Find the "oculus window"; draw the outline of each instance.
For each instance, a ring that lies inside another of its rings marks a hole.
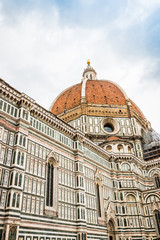
[[[108,123],[107,122],[104,126],[104,130],[109,133],[112,133],[114,130],[114,128],[112,124]]]

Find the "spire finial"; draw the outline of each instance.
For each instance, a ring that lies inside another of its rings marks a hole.
[[[90,66],[90,61],[88,58],[87,62],[87,66],[85,70],[84,68],[83,77],[85,80],[86,78],[92,80],[96,80],[97,78],[97,76],[95,75],[97,75],[95,70]]]
[[[90,64],[90,60],[88,58],[87,63],[89,66]]]

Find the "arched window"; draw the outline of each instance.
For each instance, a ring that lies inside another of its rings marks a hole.
[[[160,177],[157,175],[155,175],[154,178],[156,188],[160,188]]]
[[[120,200],[124,201],[123,200],[123,193],[121,191],[120,196]]]
[[[13,196],[12,203],[12,207],[15,207],[16,197],[16,193],[14,193]]]
[[[18,194],[17,197],[16,207],[19,208],[20,200],[20,194]]]
[[[79,220],[80,218],[80,209],[78,207],[78,213],[77,216]]]
[[[131,195],[128,195],[126,201],[127,199],[127,208],[126,208],[128,213],[131,215],[137,215],[138,213],[137,212],[137,208],[136,199],[133,195],[129,194]]]
[[[109,144],[106,148],[107,151],[111,151],[112,150],[112,146],[110,145]]]
[[[12,171],[10,178],[10,185],[12,185],[13,177],[13,173]]]
[[[82,177],[81,176],[79,177],[80,181],[80,187],[82,187]]]
[[[18,182],[18,173],[16,173],[15,177],[15,181],[14,185],[17,186]]]
[[[122,145],[120,143],[117,147],[118,151],[122,153],[124,149]]]
[[[12,163],[15,164],[16,152],[16,150],[15,152],[14,150]]]
[[[16,135],[15,140],[15,146],[17,143],[18,139],[18,135]]]
[[[20,174],[19,177],[19,181],[18,186],[21,187],[22,178],[22,174]]]
[[[118,207],[116,205],[116,213],[118,213]]]
[[[146,203],[159,202],[160,200],[156,195],[150,195],[148,198],[147,196]]]
[[[77,188],[79,185],[79,177],[77,175]]]
[[[118,163],[116,164],[117,170],[119,170],[119,164]]]
[[[85,219],[85,213],[84,209],[81,209],[81,219]]]
[[[126,207],[122,206],[122,213],[125,214],[125,208]]]
[[[160,212],[156,210],[155,213],[155,220],[158,234],[160,235]]]
[[[84,184],[83,177],[80,177],[80,187],[84,187]]]
[[[124,171],[130,171],[130,165],[127,163],[123,163],[121,168],[123,172]]]
[[[18,153],[17,162],[18,166],[20,163],[20,159],[21,155],[19,151]]]
[[[11,227],[9,231],[9,240],[16,240],[16,227],[14,226],[15,227]]]
[[[21,158],[21,166],[23,166],[24,160],[24,153],[22,153]]]
[[[100,197],[99,184],[97,184],[97,201],[98,213],[98,217],[101,217],[101,210]]]
[[[47,214],[57,216],[58,212],[58,162],[55,157],[55,155],[52,151],[52,153],[50,153],[47,159],[48,162],[46,166],[46,190],[45,207],[45,214]]]
[[[48,163],[47,168],[47,185],[46,200],[46,205],[49,206],[53,206],[51,205],[50,205],[52,201],[52,194],[51,196],[52,189],[51,191],[53,184],[54,183],[50,180],[52,179],[53,180],[53,176],[51,176],[51,165],[53,164]]]
[[[20,135],[19,145],[22,145],[22,135]]]
[[[118,218],[117,221],[117,225],[120,226],[120,223]]]
[[[128,146],[128,153],[131,153],[131,148],[132,147]]]
[[[54,203],[53,198],[54,200],[53,192],[55,191],[53,191],[55,187],[55,182],[52,180],[55,179],[56,176],[54,175],[56,174],[54,164],[53,166],[54,162],[52,161],[50,161],[47,165],[47,184],[46,199],[46,206],[51,207],[53,207]]]
[[[124,226],[127,226],[127,222],[125,218],[124,219]]]
[[[10,197],[11,193],[9,191],[8,196],[7,203],[7,207],[11,206],[10,205]]]
[[[23,140],[23,145],[25,148],[26,141],[26,137],[24,137]]]
[[[77,193],[77,203],[79,203],[79,193]]]
[[[127,198],[127,202],[136,202],[136,200],[134,196],[132,195],[128,195]]]
[[[112,240],[115,239],[115,225],[113,221],[114,220],[109,220],[108,225],[108,232],[109,236],[108,234],[108,240]],[[120,226],[119,222],[118,220],[118,223]]]

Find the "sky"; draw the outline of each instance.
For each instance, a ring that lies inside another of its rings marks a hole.
[[[104,79],[113,81],[121,86],[129,97],[136,103],[152,126],[159,134],[160,132],[160,40],[160,0],[13,0],[0,0],[0,77],[12,86],[18,90],[25,93],[31,97],[39,104],[48,109],[53,101],[61,91],[69,87],[80,82],[82,78],[82,74],[87,65],[87,59],[90,59],[92,67],[96,70],[98,79]]]

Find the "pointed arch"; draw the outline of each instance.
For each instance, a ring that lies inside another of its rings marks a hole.
[[[160,176],[160,169],[156,168],[149,170],[148,175],[148,177],[152,178],[153,176],[157,174],[158,175]]]
[[[110,218],[107,224],[108,234],[108,239],[111,240],[115,240],[115,223],[113,219],[114,218]]]
[[[17,227],[16,226],[12,226],[11,224],[9,231],[8,239],[11,240],[16,240]]]
[[[54,166],[58,167],[59,163],[59,162],[55,153],[53,151],[50,153],[49,154],[47,157],[47,163],[52,161],[53,163],[54,161]]]
[[[113,231],[115,230],[115,224],[113,219],[111,217],[108,222],[108,230]]]
[[[46,171],[46,202],[45,213],[48,215],[57,215],[58,207],[58,169],[59,163],[56,156],[54,152],[52,152],[47,156]]]
[[[147,203],[152,202],[152,203],[158,201],[160,201],[160,197],[159,197],[158,193],[152,193],[148,194],[145,198],[145,202]]]
[[[125,162],[121,164],[121,170],[124,171],[130,171],[131,169],[130,164],[126,162]]]
[[[127,201],[128,202],[130,198],[130,201],[135,202],[136,202],[136,193],[135,195],[132,191],[131,193],[128,193],[125,197],[125,201]]]
[[[98,170],[100,169],[96,169],[95,177],[95,181],[96,187],[97,207],[98,219],[99,217],[98,221],[100,222],[104,220],[105,219],[104,212],[104,207],[103,192],[102,176],[102,175],[100,171]]]

